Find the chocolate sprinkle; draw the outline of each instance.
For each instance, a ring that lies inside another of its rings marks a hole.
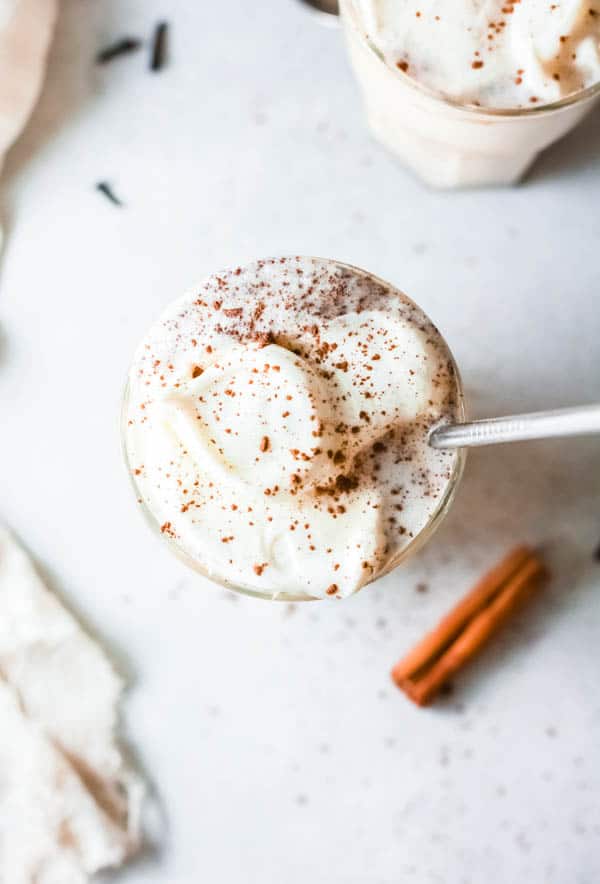
[[[96,189],[103,194],[115,205],[122,207],[123,205],[122,201],[115,195],[110,185],[106,182],[103,181],[96,184]]]
[[[150,69],[155,72],[159,71],[166,66],[167,58],[167,45],[168,23],[163,21],[156,26],[153,39]]]
[[[142,46],[142,41],[137,38],[125,37],[98,52],[96,59],[96,64],[105,64],[123,55],[137,51]]]

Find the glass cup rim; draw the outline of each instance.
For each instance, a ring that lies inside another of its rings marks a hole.
[[[249,597],[272,601],[296,602],[301,601],[323,601],[321,598],[293,592],[266,592],[237,585],[211,574],[170,536],[162,531],[158,519],[144,500],[130,460],[127,445],[127,430],[130,377],[133,362],[129,365],[121,399],[120,426],[121,450],[125,467],[139,507],[146,522],[157,536],[180,561],[214,584]],[[464,471],[467,453],[466,449],[457,449],[451,475],[446,488],[436,508],[418,534],[379,572],[360,588],[359,592],[397,568],[400,564],[419,550],[434,534],[450,508]],[[431,321],[427,313],[402,290],[369,271],[352,264],[331,258],[302,255],[303,259],[330,263],[370,278],[381,285],[399,292],[420,310]],[[454,372],[458,402],[458,413],[460,420],[465,418],[464,392],[461,376],[453,354],[443,334],[438,330],[447,350]],[[290,254],[276,257],[290,258],[299,256]],[[256,260],[247,263],[252,265]],[[177,298],[168,304],[176,302]]]
[[[483,107],[462,102],[423,84],[399,69],[391,66],[360,26],[359,14],[356,8],[355,0],[340,0],[340,8],[350,8],[354,24],[363,43],[392,76],[417,93],[428,97],[447,107],[464,112],[475,117],[493,117],[509,119],[544,116],[567,108],[576,104],[583,103],[592,98],[600,95],[600,80],[585,88],[548,103],[536,104],[529,107],[511,107],[507,108]]]

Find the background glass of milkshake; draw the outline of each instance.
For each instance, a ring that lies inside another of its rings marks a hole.
[[[507,184],[518,181],[538,155],[544,149],[571,130],[595,105],[600,94],[600,3],[565,0],[551,4],[544,0],[456,2],[452,4],[411,0],[340,0],[340,10],[352,64],[362,92],[370,126],[376,138],[430,185],[443,188]]]
[[[348,596],[399,565],[431,536],[448,509],[462,471],[464,454],[456,451],[437,451],[428,444],[430,429],[442,422],[464,419],[462,388],[454,360],[442,336],[418,306],[398,290],[362,270],[330,260],[290,257],[262,260],[213,275],[169,307],[140,344],[130,370],[123,404],[123,442],[126,460],[140,507],[157,533],[185,563],[217,583],[254,596],[290,600]]]

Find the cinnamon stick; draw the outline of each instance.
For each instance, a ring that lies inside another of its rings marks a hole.
[[[443,650],[480,609],[486,605],[502,586],[533,554],[527,546],[518,546],[505,559],[482,577],[471,591],[440,622],[437,627],[415,646],[413,650],[395,666],[392,672],[394,680],[399,682],[415,673]]]
[[[423,705],[429,703],[453,674],[470,660],[532,592],[545,573],[544,567],[534,553],[525,547],[518,547],[497,566],[485,575],[468,595],[441,621],[439,625],[402,660],[392,670],[392,678],[416,704]]]

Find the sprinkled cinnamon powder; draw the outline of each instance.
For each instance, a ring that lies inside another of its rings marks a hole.
[[[575,4],[569,15],[564,4],[548,4],[542,0],[505,2],[498,5],[495,15],[488,18],[485,13],[494,10],[494,4],[473,3],[469,0],[456,0],[445,7],[445,16],[434,15],[437,3],[427,10],[415,10],[411,4],[380,0],[364,0],[355,6],[358,26],[379,55],[392,67],[412,77],[426,87],[469,106],[511,109],[531,104],[529,96],[517,88],[523,84],[522,71],[515,76],[514,71],[527,59],[528,81],[535,90],[535,103],[548,104],[600,82],[600,0],[590,0],[589,4]]]
[[[454,420],[457,406],[456,378],[449,354],[437,331],[411,301],[388,286],[353,269],[314,259],[286,258],[219,273],[163,317],[141,346],[130,376],[128,457],[142,472],[134,475],[143,500],[185,554],[201,564],[209,557],[211,574],[231,584],[267,592],[288,591],[316,596],[327,595],[322,576],[335,570],[337,596],[343,597],[371,580],[427,523],[452,479],[455,453],[434,451],[426,444],[429,426],[440,419]],[[403,405],[404,378],[421,378],[425,367],[430,381],[418,420],[411,419],[416,387]],[[197,360],[199,351],[210,354],[210,371],[199,392],[192,383],[203,371]],[[394,518],[395,506],[403,507],[401,527]],[[415,336],[406,349],[402,341],[407,335]],[[255,551],[264,549],[271,566]]]

